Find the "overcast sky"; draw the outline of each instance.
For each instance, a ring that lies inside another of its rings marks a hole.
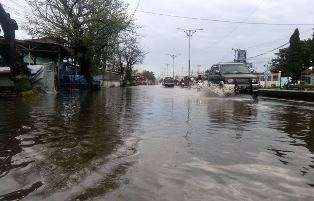
[[[279,26],[238,24],[215,22],[200,20],[185,19],[156,15],[148,14],[143,12],[152,12],[178,16],[235,21],[299,24],[314,24],[314,0],[238,0],[236,1],[230,0],[124,0],[130,4],[128,12],[133,13],[139,1],[139,6],[134,16],[136,24],[140,26],[139,33],[143,36],[140,42],[146,53],[148,53],[143,64],[138,66],[138,68],[152,70],[159,76],[164,70],[166,63],[172,64],[172,59],[167,54],[179,54],[175,61],[175,70],[176,74],[186,73],[188,68],[188,38],[183,31],[177,30],[177,28],[194,29],[205,29],[195,33],[191,40],[191,69],[196,72],[199,64],[201,70],[205,70],[214,63],[233,60],[233,53],[232,48],[246,49],[248,52],[248,57],[254,56],[271,50],[287,42],[295,28],[299,28],[302,39],[311,37],[313,26]],[[22,18],[28,10],[27,6],[23,0],[0,0],[0,2],[10,7],[8,11],[12,13],[12,16],[17,18],[18,24],[22,23]],[[274,55],[270,53],[251,60],[257,70],[262,71],[264,66]],[[25,33],[19,31],[17,35],[20,38],[25,37]],[[168,72],[172,75],[172,67]]]

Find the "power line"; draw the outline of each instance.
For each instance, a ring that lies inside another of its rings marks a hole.
[[[192,17],[176,15],[161,13],[157,12],[145,11],[141,10],[137,10],[137,12],[154,15],[168,17],[176,18],[193,20],[206,21],[221,23],[243,24],[252,25],[259,25],[278,26],[313,26],[314,24],[314,23],[275,23],[259,22],[255,22],[237,21],[226,20],[216,19],[204,18]]]
[[[272,52],[285,46],[289,44],[291,42],[286,42],[286,43],[279,46],[273,49],[257,55],[247,58],[247,59],[251,59],[259,57],[267,54]],[[306,32],[307,33],[309,30],[306,31]]]
[[[227,38],[238,29],[241,25],[242,24],[237,24],[232,30],[225,35],[222,39],[215,43],[213,44],[216,45],[217,45],[223,41]],[[258,9],[261,4],[262,4],[264,0],[260,0],[259,4],[256,6],[254,10],[245,17],[243,21],[244,21],[248,20],[251,16],[255,14],[255,13]]]
[[[137,12],[140,5],[140,1],[142,0],[138,0],[137,4],[132,15],[131,19],[133,19],[134,16],[136,12]]]
[[[246,59],[250,59],[262,56],[272,52],[285,46],[289,44],[289,42],[288,42],[284,44],[279,46],[280,47],[277,47],[273,49],[260,54],[250,57],[249,57]]]
[[[272,45],[276,42],[281,41],[279,42],[286,41],[287,39],[287,37],[283,38],[280,38],[279,40],[279,38],[275,40],[273,40],[266,42],[257,44],[244,48],[245,49],[250,49],[248,50],[256,49],[258,48],[267,46]]]
[[[190,48],[191,50],[190,46],[191,48],[190,42],[191,38],[193,35],[194,34],[198,31],[202,31],[204,29],[188,29],[178,28],[176,29],[184,31],[187,36],[188,36],[189,42],[189,53],[188,68],[188,75],[189,79],[191,75],[190,72],[190,68],[191,64],[190,57]],[[188,78],[188,86],[190,86],[190,82]]]
[[[258,44],[252,45],[248,47],[244,48],[245,49],[255,49],[260,47],[264,47],[262,46],[272,44],[275,42],[282,41],[286,41],[289,36],[282,38],[277,38],[277,39],[266,42],[265,42]],[[305,32],[301,34],[305,34],[310,33],[312,34],[305,36],[305,38],[310,37],[311,37],[313,32],[313,28],[305,30]]]
[[[267,60],[274,59],[274,57],[265,57],[261,58],[253,58],[249,60],[251,61],[262,61]]]

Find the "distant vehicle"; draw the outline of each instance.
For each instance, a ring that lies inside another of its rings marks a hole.
[[[178,83],[179,85],[179,86],[183,87],[181,88],[189,87],[190,83],[191,85],[191,80],[187,77],[189,76],[185,76],[185,77],[181,79],[182,80]]]
[[[256,76],[252,74],[247,66],[243,63],[236,63],[230,62],[232,63],[221,63],[213,65],[209,71],[208,72],[208,79],[209,85],[212,84],[216,84],[221,86],[226,85],[233,86],[236,94],[239,93],[245,93],[253,95],[257,95],[257,91],[259,87],[258,81]]]
[[[171,77],[165,77],[163,81],[163,85],[166,87],[174,87],[175,86],[175,82],[173,78]]]

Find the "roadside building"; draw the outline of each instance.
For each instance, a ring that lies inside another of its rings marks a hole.
[[[309,67],[309,68],[303,71],[302,70],[301,78],[301,82],[302,82],[306,85],[314,85],[314,71],[313,67]]]
[[[255,74],[257,77],[259,84],[264,88],[268,88],[281,87],[288,82],[288,79],[284,77],[282,77],[282,75],[281,71],[277,72],[269,72],[269,74],[267,75],[264,73],[255,73]]]
[[[75,87],[76,84],[78,87],[87,86],[84,76],[80,74],[78,62],[75,59],[75,54],[73,49],[64,46],[56,43],[48,39],[44,38],[45,39],[38,39],[16,40],[17,51],[22,56],[30,71],[30,79],[33,86],[38,87],[47,92],[55,92],[56,89],[60,87]],[[121,72],[120,65],[116,64],[108,64],[105,70],[101,71],[93,76],[96,82],[100,84],[100,86],[107,87],[120,86],[121,80]],[[0,86],[2,89],[7,88],[12,88],[13,83],[10,79],[10,68],[6,69],[2,68],[0,75]],[[0,58],[0,66],[8,66],[4,63],[2,58]],[[0,45],[4,43],[4,38],[0,38]]]

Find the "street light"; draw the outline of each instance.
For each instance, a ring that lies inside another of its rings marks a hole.
[[[185,32],[189,39],[189,54],[188,69],[188,87],[190,83],[189,84],[190,74],[190,63],[191,65],[190,58],[190,45],[191,47],[190,42],[190,40],[194,33],[198,32],[196,31],[201,31],[204,29],[192,29],[194,30],[188,29],[178,28],[176,29],[181,30]]]
[[[171,54],[166,54],[168,55],[172,58],[173,62],[173,78],[175,81],[174,72],[174,64],[175,58],[179,55]]]

